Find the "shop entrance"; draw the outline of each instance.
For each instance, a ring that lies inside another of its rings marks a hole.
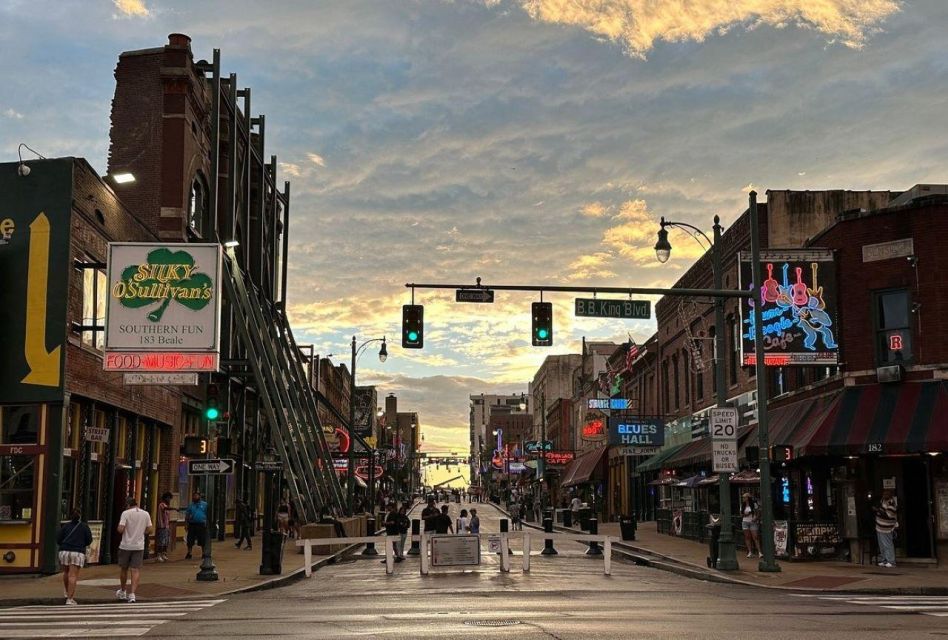
[[[907,557],[933,558],[931,521],[929,508],[930,504],[930,480],[927,466],[924,460],[907,458],[903,461],[904,513],[903,528],[899,531],[905,535],[905,549]]]

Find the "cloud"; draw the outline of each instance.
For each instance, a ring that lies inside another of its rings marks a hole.
[[[592,218],[600,218],[606,215],[608,209],[600,202],[597,201],[584,204],[580,210],[580,213],[584,216]]]
[[[288,176],[298,178],[303,176],[304,172],[300,165],[294,163],[284,162],[279,162],[279,166],[282,171]]]
[[[325,161],[323,157],[315,153],[310,152],[306,154],[308,159],[313,163],[321,167],[325,167],[326,165]]]
[[[642,58],[659,42],[704,41],[708,36],[721,35],[740,25],[749,30],[764,25],[780,29],[789,26],[813,29],[848,47],[857,48],[864,46],[868,37],[879,30],[879,24],[900,9],[900,0],[660,0],[583,0],[516,0],[530,17],[541,22],[580,27],[603,39],[621,44],[630,56]],[[494,0],[486,0],[489,6],[499,4]]]
[[[12,108],[8,108],[2,112],[3,116],[13,119],[23,119],[24,115],[18,112]]]
[[[611,278],[617,274],[608,267],[613,261],[613,255],[608,252],[598,252],[590,254],[585,254],[580,256],[569,265],[569,272],[565,279],[569,281],[585,280]]]
[[[145,4],[144,0],[113,0],[115,7],[126,17],[147,17],[150,15],[150,11]]]

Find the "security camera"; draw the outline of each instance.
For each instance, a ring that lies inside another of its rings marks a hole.
[[[20,164],[18,167],[18,174],[24,177],[29,175],[31,171],[30,167],[25,164]]]

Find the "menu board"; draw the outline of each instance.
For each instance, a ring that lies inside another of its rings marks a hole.
[[[938,539],[948,539],[948,481],[939,481],[935,483],[935,501],[937,516],[938,531],[937,535]]]

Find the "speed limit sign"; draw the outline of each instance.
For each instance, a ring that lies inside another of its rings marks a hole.
[[[737,409],[728,407],[711,408],[710,423],[710,429],[713,440],[730,440],[736,438],[738,421],[738,413]]]

